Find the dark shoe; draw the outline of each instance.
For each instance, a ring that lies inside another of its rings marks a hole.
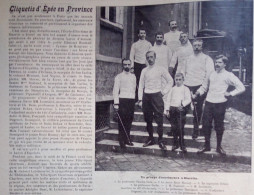
[[[187,153],[187,150],[185,146],[184,146],[182,147],[181,148],[181,149],[183,153]]]
[[[173,136],[173,132],[171,131],[170,131],[166,134],[169,136]]]
[[[176,145],[173,145],[171,151],[174,151],[180,147]]]
[[[207,146],[204,146],[198,150],[197,153],[197,154],[201,154],[207,151],[211,151],[211,148]]]
[[[143,147],[145,147],[150,146],[155,144],[153,140],[148,140],[144,143]]]
[[[158,144],[161,149],[163,150],[167,150],[167,149],[164,143],[163,142],[159,142]]]
[[[217,147],[216,152],[217,152],[222,155],[225,156],[226,156],[226,152],[221,148],[223,147]]]
[[[126,142],[125,144],[130,146],[134,146],[135,145],[131,142]]]

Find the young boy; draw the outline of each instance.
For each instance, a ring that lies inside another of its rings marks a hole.
[[[171,125],[171,129],[173,133],[173,137],[174,141],[173,142],[172,151],[174,151],[180,147],[183,152],[186,153],[187,151],[184,142],[184,126],[186,122],[186,117],[187,107],[191,102],[191,96],[189,88],[183,85],[184,79],[184,77],[182,73],[177,73],[175,76],[175,85],[169,93],[165,106],[166,112],[166,114],[169,119]]]

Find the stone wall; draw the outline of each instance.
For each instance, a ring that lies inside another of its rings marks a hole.
[[[122,71],[122,67],[121,64],[113,63],[108,62],[96,61],[96,97],[100,97],[99,98],[100,101],[106,100],[110,100],[108,99],[111,95],[111,100],[113,100],[112,94],[114,81],[115,76]]]

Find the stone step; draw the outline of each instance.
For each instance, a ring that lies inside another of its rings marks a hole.
[[[136,111],[134,113],[134,121],[139,122],[140,122],[144,121],[143,112],[140,110]],[[192,113],[188,113],[186,116],[186,124],[193,124],[193,115]],[[167,118],[165,117],[167,116],[163,116],[164,121],[163,122],[167,124],[169,124],[169,122]],[[229,122],[229,121],[225,119],[224,122],[226,124],[230,123]],[[202,126],[202,121],[200,123]]]
[[[143,122],[144,120],[143,112],[134,112],[134,120],[132,121],[137,122]],[[193,124],[193,115],[191,114],[187,114],[186,117],[186,124]],[[169,120],[167,119],[165,115],[164,114],[163,120],[164,124],[169,124]]]
[[[131,131],[145,131],[146,133],[146,123],[144,122],[132,122],[132,126]],[[185,134],[188,135],[192,135],[193,127],[193,125],[187,124],[185,126]],[[165,135],[169,130],[170,132],[171,126],[170,124],[166,124],[164,123],[163,127]],[[110,124],[111,129],[118,129],[118,123],[117,123],[113,121],[111,121]],[[156,132],[156,129],[157,125],[154,121],[153,125],[154,129],[154,132]],[[204,135],[202,131],[200,130],[200,135]],[[200,126],[200,129],[202,128],[201,124]]]
[[[198,148],[202,146],[203,146],[204,142],[204,138],[205,137],[201,136],[194,140],[192,138],[190,135],[185,135],[184,138],[186,147],[191,147]],[[144,143],[148,138],[148,134],[147,132],[137,131],[131,131],[131,139],[133,142]],[[118,141],[118,130],[116,129],[109,129],[111,130],[104,131],[104,139],[113,140]],[[173,141],[173,136],[167,136],[167,134],[164,134],[163,139],[163,140],[166,145],[171,145],[172,147]],[[156,133],[154,133],[154,137],[156,141],[158,138],[158,134]]]
[[[209,152],[197,155],[198,148],[195,148],[187,147],[187,153],[185,154],[180,151],[180,149],[178,149],[174,152],[171,151],[171,147],[167,147],[166,151],[161,150],[157,144],[152,146],[145,147],[144,149],[143,144],[144,143],[133,142],[135,146],[127,146],[126,149],[121,149],[119,145],[118,141],[112,140],[108,140],[104,139],[96,143],[96,151],[102,150],[103,151],[124,152],[126,153],[141,154],[162,156],[166,157],[185,158],[192,159],[190,158],[197,159],[214,161],[223,162],[238,163],[247,164],[251,164],[251,157],[250,155],[242,154],[227,154],[227,156],[222,156],[215,151],[215,149],[213,149]]]
[[[134,111],[137,112],[143,112],[141,108],[136,106],[135,107]],[[191,109],[190,108],[187,112],[187,114],[191,114],[192,116],[193,110]]]

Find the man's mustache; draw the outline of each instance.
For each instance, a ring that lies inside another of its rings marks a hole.
[[[130,68],[126,67],[123,69],[127,72],[131,71],[130,70]]]

